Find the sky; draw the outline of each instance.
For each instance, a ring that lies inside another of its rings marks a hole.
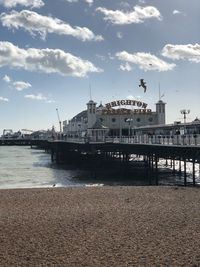
[[[200,0],[126,0],[4,0],[0,0],[0,136],[4,128],[16,131],[23,129],[37,130],[50,129],[54,126],[59,131],[59,125],[56,109],[58,109],[61,121],[67,120],[86,108],[86,104],[90,99],[90,87],[92,99],[99,104],[117,100],[129,98],[144,101],[154,112],[156,103],[159,99],[159,86],[161,99],[166,103],[166,119],[168,124],[177,121],[183,121],[182,109],[191,110],[187,117],[188,122],[200,117],[200,15]],[[145,80],[147,87],[146,94],[139,85],[140,78]]]

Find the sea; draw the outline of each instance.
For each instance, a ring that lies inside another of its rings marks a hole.
[[[122,173],[107,171],[95,174],[89,169],[80,169],[79,166],[74,166],[58,165],[51,162],[51,156],[43,150],[31,148],[27,146],[0,146],[0,189],[31,188],[65,187],[84,186],[101,186],[108,185],[106,186],[133,185],[148,185],[149,181],[144,177],[140,177],[139,172],[133,173],[128,176]],[[181,185],[183,184],[183,175],[172,175],[172,172],[170,168],[165,168],[165,163],[164,161],[160,163],[159,174],[159,183],[162,185],[172,185],[176,184]],[[188,170],[187,178],[189,183],[192,183],[191,166],[187,166]],[[200,183],[199,174],[200,176],[199,166],[196,166],[197,183]]]

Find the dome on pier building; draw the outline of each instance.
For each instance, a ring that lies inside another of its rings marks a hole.
[[[76,122],[83,120],[87,120],[87,110],[85,110],[79,113],[71,119],[71,123],[72,122],[78,121]]]

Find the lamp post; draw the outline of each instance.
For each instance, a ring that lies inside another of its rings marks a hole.
[[[182,115],[183,113],[184,123],[184,135],[186,131],[186,115],[190,113],[190,110],[184,109],[183,109],[179,112],[181,112]]]
[[[132,134],[131,129],[132,131],[131,122],[134,120],[131,118],[130,118],[125,121],[129,123],[129,129],[128,134],[129,138],[130,138]]]

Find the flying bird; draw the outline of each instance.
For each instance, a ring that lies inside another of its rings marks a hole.
[[[143,87],[144,89],[144,93],[145,93],[147,88],[146,83],[145,81],[144,83],[144,79],[140,79],[140,83],[139,87]]]

